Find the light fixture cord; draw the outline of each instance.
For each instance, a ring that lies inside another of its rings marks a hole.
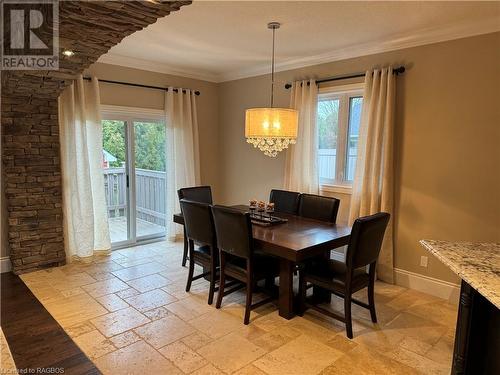
[[[274,100],[274,75],[275,55],[275,32],[276,28],[273,27],[272,32],[273,32],[272,51],[272,67],[271,86],[271,101],[270,99],[271,104],[271,108],[273,108]]]

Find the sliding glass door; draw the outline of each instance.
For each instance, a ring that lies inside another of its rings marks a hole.
[[[157,116],[149,117],[141,113],[137,115],[127,113],[123,114],[114,112],[103,115],[103,166],[111,242],[114,248],[128,246],[141,241],[164,237],[166,228],[166,188],[165,123]]]

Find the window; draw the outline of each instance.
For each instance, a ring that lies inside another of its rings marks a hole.
[[[318,100],[317,120],[318,124],[318,165],[320,184],[350,187],[354,178],[360,124],[363,100],[362,93],[362,84],[349,85],[320,89]]]

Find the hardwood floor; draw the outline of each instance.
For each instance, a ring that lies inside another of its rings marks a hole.
[[[11,273],[2,273],[1,278],[1,325],[17,367],[23,373],[30,373],[29,369],[42,369],[37,372],[57,371],[51,373],[80,374],[99,374],[101,373],[72,340],[25,285],[18,276]]]

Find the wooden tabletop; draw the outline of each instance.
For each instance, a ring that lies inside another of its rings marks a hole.
[[[270,254],[296,262],[325,252],[347,244],[351,231],[351,227],[337,224],[330,224],[293,215],[282,213],[276,213],[273,215],[289,219],[286,223],[266,227],[257,225],[253,225],[253,234],[256,247]],[[179,224],[185,224],[181,214],[176,214],[173,221]],[[232,207],[243,211],[248,211],[248,206],[239,205]]]

